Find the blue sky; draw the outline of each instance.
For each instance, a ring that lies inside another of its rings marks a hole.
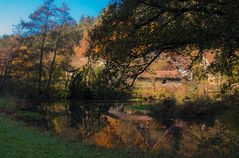
[[[21,19],[27,20],[28,16],[38,7],[43,4],[43,0],[0,0],[0,35],[7,34],[11,34],[12,32],[13,25],[16,25],[20,20]],[[56,4],[60,4],[64,1],[69,7],[71,10],[71,14],[74,19],[78,21],[82,15],[97,16],[102,9],[108,4],[110,0],[55,0]]]

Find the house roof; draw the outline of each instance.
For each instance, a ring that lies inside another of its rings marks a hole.
[[[161,70],[155,72],[156,74],[156,76],[154,77],[159,78],[181,78],[181,76],[178,70],[174,69],[176,70],[172,70],[166,71],[168,70],[163,70],[159,71]]]
[[[160,59],[153,64],[153,69],[149,68],[149,70],[148,71],[143,73],[140,77],[143,78],[157,78],[164,79],[162,78],[168,79],[166,78],[175,79],[180,79],[185,78],[188,74],[189,72],[185,70],[191,62],[190,58],[185,56],[179,55],[171,55],[163,54],[161,59]]]

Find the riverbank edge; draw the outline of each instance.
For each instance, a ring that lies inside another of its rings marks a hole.
[[[67,158],[75,158],[73,157],[82,158],[93,158],[97,157],[101,158],[125,158],[152,157],[151,154],[142,151],[131,149],[107,149],[78,142],[70,140],[69,139],[55,136],[49,131],[42,131],[37,128],[29,126],[25,123],[16,119],[5,111],[5,107],[1,107],[0,114],[0,154],[2,158],[25,158],[26,156],[30,158],[45,158],[43,157],[50,158],[58,157]],[[10,102],[11,104],[15,101],[11,100]]]

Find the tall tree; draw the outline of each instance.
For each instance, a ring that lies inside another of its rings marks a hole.
[[[47,34],[48,36],[49,31],[53,30],[57,24],[56,21],[56,15],[55,10],[56,12],[56,7],[54,4],[54,0],[44,0],[44,5],[38,8],[34,13],[29,16],[30,20],[29,22],[23,21],[17,26],[20,30],[20,34],[24,39],[25,37],[25,43],[30,50],[37,56],[39,56],[38,61],[38,80],[37,85],[39,94],[41,93],[42,85],[43,67],[44,67],[43,63],[43,59],[45,54],[47,50],[46,44],[48,39]]]
[[[56,59],[58,54],[62,56],[65,58],[62,63],[65,67],[70,67],[69,63],[70,59],[70,58],[74,52],[74,48],[79,44],[79,39],[81,38],[81,34],[78,32],[77,28],[77,24],[74,19],[70,16],[69,9],[65,3],[63,3],[61,8],[57,8],[57,27],[53,30],[52,30],[50,34],[50,38],[52,39],[53,46],[51,46],[52,48],[53,57],[51,61],[49,70],[47,86],[47,91],[48,95],[49,95],[51,87],[53,74],[54,74],[56,65]]]
[[[22,21],[17,27],[18,33],[20,36],[21,43],[25,48],[26,51],[29,52],[27,58],[30,59],[33,65],[31,65],[31,75],[36,84],[35,84],[39,94],[46,94],[48,97],[53,86],[53,83],[57,80],[61,80],[64,76],[65,71],[69,70],[70,64],[71,56],[74,52],[74,49],[78,43],[81,37],[81,32],[77,28],[77,24],[74,19],[70,16],[69,9],[64,2],[61,7],[57,7],[54,3],[54,0],[45,0],[44,5],[38,8],[34,13],[30,15],[30,21]],[[38,78],[34,78],[35,75]]]

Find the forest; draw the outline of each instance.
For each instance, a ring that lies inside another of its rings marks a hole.
[[[33,157],[70,157],[110,157],[114,158],[121,157],[197,158],[202,157],[234,158],[239,157],[239,32],[239,1],[220,0],[111,0],[100,12],[97,16],[82,15],[78,21],[72,16],[70,7],[64,2],[59,5],[55,0],[44,0],[41,5],[31,13],[27,19],[16,21],[13,27],[13,34],[0,35],[0,157],[6,158]]]

